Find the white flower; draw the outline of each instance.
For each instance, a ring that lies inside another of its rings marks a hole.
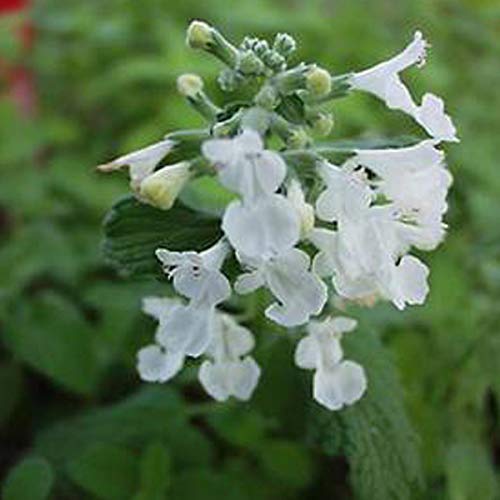
[[[351,78],[351,83],[353,88],[371,93],[375,95],[385,102],[389,108],[402,110],[411,115],[415,112],[416,106],[408,90],[401,80],[399,74],[402,71],[414,65],[421,66],[425,64],[426,52],[428,45],[427,41],[423,37],[421,31],[415,32],[413,41],[400,53],[392,58],[366,70],[354,74]]]
[[[287,190],[287,200],[291,203],[297,214],[300,222],[300,234],[301,238],[306,238],[314,227],[315,221],[315,214],[313,206],[306,202],[304,193],[300,184],[297,180],[293,179],[289,184]]]
[[[138,361],[137,368],[141,378],[145,381],[150,382],[166,382],[178,373],[183,366],[185,357],[184,352],[176,349],[165,335],[162,335],[162,324],[169,315],[174,313],[181,305],[178,300],[158,297],[147,297],[143,299],[143,311],[157,320],[159,324],[156,335],[156,343],[145,347],[139,350],[137,357]]]
[[[263,286],[268,287],[278,301],[267,308],[265,312],[266,316],[277,323],[287,327],[296,326],[306,323],[312,315],[316,315],[320,313],[327,299],[327,290],[325,284],[313,273],[309,271],[310,263],[309,256],[304,252],[294,248],[267,260],[255,258],[253,259],[243,255],[238,256],[242,264],[250,268],[251,272],[240,275],[235,285],[235,290],[239,293],[244,294],[249,293]]]
[[[174,287],[178,293],[191,300],[192,307],[211,307],[228,299],[231,292],[230,284],[220,270],[221,266],[229,251],[229,246],[225,242],[221,241],[212,247],[200,253],[192,251],[182,252],[175,252],[160,248],[156,250],[156,256],[161,262],[165,271],[172,280]]]
[[[214,164],[218,170],[219,179],[224,186],[242,196],[245,202],[256,202],[259,198],[274,194],[284,181],[286,174],[286,164],[279,154],[270,150],[265,150],[262,139],[256,131],[245,129],[241,134],[231,139],[214,139],[204,142],[202,149],[204,156]]]
[[[347,161],[367,168],[378,176],[381,180],[374,182],[376,190],[390,200],[394,201],[394,206],[406,216],[411,218],[418,222],[424,222],[431,219],[439,219],[447,210],[446,197],[452,182],[452,177],[449,171],[445,168],[443,152],[435,148],[433,140],[427,140],[410,147],[394,149],[368,150],[357,150],[355,156]]]
[[[219,401],[225,401],[231,396],[244,401],[249,399],[257,385],[260,375],[260,368],[252,357],[246,355],[254,348],[254,340],[250,331],[236,323],[230,316],[223,314],[218,314],[216,318],[216,324],[212,341],[206,353],[210,359],[203,362],[199,370],[199,380],[209,395]]]
[[[420,304],[424,302],[429,289],[427,284],[428,268],[415,257],[407,256],[399,257],[404,254],[412,243],[411,236],[417,244],[424,239],[419,233],[406,231],[410,226],[395,222],[388,218],[388,213],[385,207],[368,208],[364,217],[353,219],[345,218],[339,221],[337,232],[326,229],[315,229],[311,235],[310,239],[320,251],[315,258],[313,268],[320,276],[333,275],[333,283],[338,294],[348,299],[363,301],[375,295],[391,301],[401,310],[407,304]]]
[[[245,204],[240,201],[232,201],[227,208],[222,221],[222,228],[230,243],[237,252],[252,257],[261,257],[266,258],[291,248],[300,240],[300,223],[299,218],[290,201],[280,195],[275,194],[262,198],[255,204]]]
[[[129,167],[130,182],[131,186],[134,191],[140,191],[141,183],[154,172],[155,168],[160,161],[172,150],[175,145],[173,141],[167,139],[120,157],[106,164],[101,165],[96,168],[104,172],[117,170],[127,166]]]
[[[295,354],[295,362],[301,368],[315,370],[313,385],[313,395],[316,401],[330,410],[338,410],[359,400],[365,392],[367,385],[366,377],[363,368],[355,362],[343,360],[343,353],[340,342],[343,333],[352,331],[356,326],[356,321],[345,317],[329,318],[322,322],[311,322],[308,326],[308,335],[300,340],[297,346]]]
[[[327,162],[323,162],[319,167],[321,175],[327,187],[319,196],[316,203],[316,213],[320,219],[331,222],[336,221],[346,215],[353,217],[368,207],[373,199],[373,193],[368,184],[367,180],[362,173],[355,172],[351,170],[338,167]]]
[[[216,305],[228,299],[231,293],[230,285],[226,277],[221,273],[220,268],[229,250],[228,245],[222,241],[207,250],[200,253],[194,252],[172,252],[165,249],[158,249],[156,253],[169,277],[173,278],[173,285],[177,292],[190,300],[188,305],[176,305],[166,316],[161,318],[158,337],[163,345],[168,345],[173,351],[180,351],[190,356],[197,357],[205,351],[211,340],[215,310]]]
[[[455,128],[449,116],[445,114],[443,101],[438,97],[431,94],[425,94],[420,107],[416,104],[407,88],[401,80],[399,74],[404,70],[414,65],[421,66],[425,63],[427,44],[420,31],[416,31],[412,42],[398,55],[373,67],[355,74],[351,78],[351,84],[353,88],[371,93],[384,101],[389,108],[401,110],[410,115],[435,139],[449,141],[457,141]]]

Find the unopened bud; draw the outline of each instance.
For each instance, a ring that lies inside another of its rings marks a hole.
[[[264,69],[264,64],[254,52],[249,50],[239,54],[237,68],[242,74],[247,75],[257,75],[262,73]]]
[[[311,143],[311,139],[305,130],[301,127],[297,127],[289,133],[286,141],[288,146],[293,149],[301,149],[307,146]]]
[[[196,49],[207,49],[213,41],[213,28],[205,22],[196,20],[192,21],[188,28],[186,42],[189,47]]]
[[[255,97],[255,103],[259,106],[267,110],[273,110],[279,105],[280,101],[279,94],[275,87],[271,85],[264,85]]]
[[[185,97],[193,98],[203,90],[203,80],[196,74],[184,74],[179,76],[177,80],[177,88],[179,93]]]
[[[330,74],[326,69],[315,66],[306,74],[306,85],[307,89],[310,93],[316,97],[323,97],[329,94],[331,90],[332,86],[332,82]]]
[[[320,112],[311,120],[313,132],[317,134],[317,135],[321,137],[325,137],[329,135],[334,125],[334,121],[333,117],[331,113]]]
[[[138,194],[141,200],[151,205],[164,210],[170,209],[173,205],[177,197],[190,177],[190,166],[189,162],[182,162],[178,164],[166,166],[158,170],[143,180],[140,186]]]
[[[280,33],[276,35],[273,47],[275,51],[276,51],[286,58],[290,56],[296,49],[296,43],[293,37],[285,33]]]

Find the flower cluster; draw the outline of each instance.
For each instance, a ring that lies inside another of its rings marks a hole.
[[[220,402],[230,397],[247,401],[257,386],[261,370],[250,354],[255,342],[251,331],[228,312],[227,303],[234,294],[243,297],[265,287],[270,298],[263,312],[268,320],[296,335],[307,331],[296,347],[295,362],[301,369],[314,370],[313,395],[317,402],[334,411],[359,400],[367,388],[366,374],[360,364],[343,358],[342,335],[355,329],[356,320],[332,314],[333,296],[367,305],[386,299],[402,310],[408,305],[423,304],[429,291],[427,265],[410,253],[412,249],[431,251],[445,238],[446,198],[452,179],[439,146],[444,141],[456,141],[456,131],[441,99],[428,93],[417,106],[399,75],[406,67],[424,65],[428,45],[419,31],[411,43],[396,57],[361,72],[337,76],[311,63],[287,67],[296,42],[288,35],[279,33],[273,44],[249,36],[236,48],[214,28],[196,20],[188,30],[188,46],[214,54],[227,66],[218,79],[223,90],[233,90],[253,79],[262,85],[253,100],[239,106],[217,107],[203,91],[203,81],[195,74],[182,75],[177,82],[179,91],[209,123],[209,129],[168,135],[163,141],[98,167],[105,172],[129,166],[131,185],[138,200],[165,210],[172,207],[179,193],[194,176],[210,175],[235,196],[221,215],[222,239],[203,251],[156,249],[156,256],[179,298],[148,297],[143,300],[143,311],[159,322],[154,343],[138,351],[138,370],[143,381],[166,382],[177,374],[188,358],[204,358],[199,368],[199,379],[206,392]],[[404,147],[372,149],[360,148],[343,149],[344,159],[336,165],[330,160],[338,147],[315,143],[311,134],[328,135],[334,122],[321,105],[358,89],[381,98],[389,108],[407,112],[429,136]],[[240,271],[226,276],[223,271],[226,259],[236,260]],[[275,135],[284,145],[279,151],[268,149],[269,139]],[[171,163],[168,157],[175,151],[182,162]]]

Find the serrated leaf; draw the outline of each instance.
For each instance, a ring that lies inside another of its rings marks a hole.
[[[218,219],[192,210],[177,203],[173,208],[167,211],[160,210],[140,203],[133,197],[129,196],[118,201],[106,216],[103,227],[104,234],[103,249],[105,258],[122,273],[129,276],[149,276],[158,274],[160,267],[154,253],[158,247],[164,247],[174,251],[195,250],[205,249],[217,241],[221,237],[220,223]]]
[[[14,467],[9,473],[5,481],[2,491],[2,500],[45,500],[49,495],[53,485],[54,480],[54,476],[51,465],[45,459],[36,457],[25,459]]]
[[[402,390],[394,367],[384,347],[375,335],[366,331],[358,330],[345,338],[346,357],[362,364],[366,371],[368,380],[368,389],[363,398],[352,406],[338,412],[329,412],[318,407],[313,410],[311,424],[315,429],[317,442],[327,453],[342,453],[347,457],[350,467],[350,480],[357,499],[368,500],[408,499],[421,480],[421,467],[416,435],[410,423],[405,410]]]
[[[136,489],[138,474],[138,458],[125,447],[107,444],[96,444],[83,452],[69,463],[67,467],[68,474],[72,481],[86,491],[103,500],[120,500],[130,497],[130,493]]]

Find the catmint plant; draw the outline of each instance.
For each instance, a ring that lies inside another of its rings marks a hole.
[[[131,189],[139,202],[170,211],[185,187],[199,176],[212,176],[221,187],[234,195],[220,216],[221,240],[203,250],[156,248],[157,261],[172,284],[176,298],[145,297],[142,310],[158,322],[154,342],[138,352],[138,370],[143,381],[167,382],[181,370],[188,358],[201,358],[198,379],[208,394],[220,402],[232,397],[248,401],[258,384],[261,370],[251,354],[255,341],[244,316],[226,305],[237,295],[243,302],[263,288],[269,300],[261,311],[253,306],[254,314],[264,314],[270,321],[302,337],[294,353],[297,367],[313,371],[313,399],[332,411],[359,401],[368,386],[364,370],[358,363],[344,358],[341,342],[344,334],[352,335],[357,321],[333,312],[334,304],[350,302],[369,306],[380,300],[391,301],[397,309],[426,302],[429,268],[411,251],[435,249],[445,237],[446,198],[452,179],[439,146],[446,141],[457,141],[456,130],[440,98],[427,92],[419,105],[400,78],[405,68],[424,66],[428,44],[419,31],[401,53],[370,68],[337,76],[313,63],[290,64],[297,44],[289,34],[279,33],[272,43],[255,37],[245,37],[239,46],[231,44],[217,29],[201,21],[193,21],[187,30],[187,46],[215,56],[223,65],[217,84],[230,96],[236,90],[253,91],[253,98],[220,106],[205,93],[203,81],[197,74],[182,74],[177,81],[178,91],[207,122],[204,129],[170,133],[161,141],[98,167],[102,172],[128,167]],[[362,148],[324,142],[335,122],[323,105],[356,91],[369,92],[391,108],[409,114],[422,129],[423,139],[400,147]],[[229,277],[224,270],[228,259],[237,263],[238,271]]]

